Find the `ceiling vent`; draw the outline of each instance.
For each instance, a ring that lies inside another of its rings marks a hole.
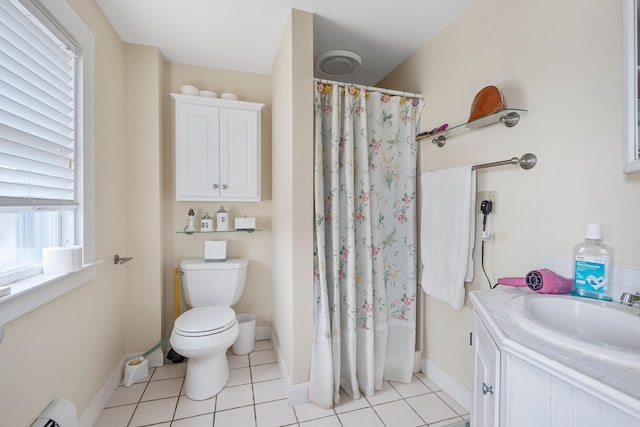
[[[331,76],[344,76],[352,73],[359,69],[362,64],[362,57],[357,53],[347,50],[338,49],[327,51],[317,56],[315,62],[316,70],[321,73]]]

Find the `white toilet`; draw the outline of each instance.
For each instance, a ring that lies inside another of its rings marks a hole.
[[[186,304],[192,308],[181,315],[176,319],[169,343],[177,353],[188,358],[185,382],[185,393],[192,400],[204,400],[212,397],[222,390],[228,380],[229,370],[226,355],[228,349],[238,337],[239,331],[235,313],[231,306],[239,301],[244,292],[248,259],[229,259],[223,262],[206,262],[202,259],[183,259],[180,263],[182,289]]]

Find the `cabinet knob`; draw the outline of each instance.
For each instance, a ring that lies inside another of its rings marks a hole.
[[[489,394],[487,393],[493,394],[493,386],[487,386],[483,381],[482,386],[482,391],[483,395]]]
[[[213,189],[218,189],[219,185],[218,187],[218,184],[214,184],[212,185]]]
[[[222,186],[223,189],[227,189],[228,187],[228,185],[224,184]]]

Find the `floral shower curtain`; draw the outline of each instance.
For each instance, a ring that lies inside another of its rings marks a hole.
[[[339,402],[341,386],[353,399],[359,398],[361,392],[369,396],[382,386],[383,379],[410,383],[413,368],[415,347],[417,258],[416,207],[416,176],[417,154],[416,131],[423,104],[421,99],[389,95],[355,86],[344,87],[315,82],[315,129],[314,181],[315,189],[314,318],[314,335],[311,368],[310,400],[320,407],[330,407]]]

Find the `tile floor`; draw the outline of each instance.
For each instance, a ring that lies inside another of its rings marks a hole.
[[[310,403],[293,406],[289,405],[271,341],[256,341],[254,352],[240,357],[229,353],[230,378],[226,386],[216,397],[202,401],[192,401],[182,394],[186,362],[150,369],[149,381],[135,384],[128,388],[118,387],[94,427],[124,427],[145,426],[168,427],[257,427],[280,426],[321,427],[405,427],[415,427],[419,426],[440,427],[457,424],[469,419],[467,411],[421,373],[415,374],[411,384],[407,384],[385,381],[382,388],[372,397],[353,400],[346,395],[334,409],[321,409]]]

